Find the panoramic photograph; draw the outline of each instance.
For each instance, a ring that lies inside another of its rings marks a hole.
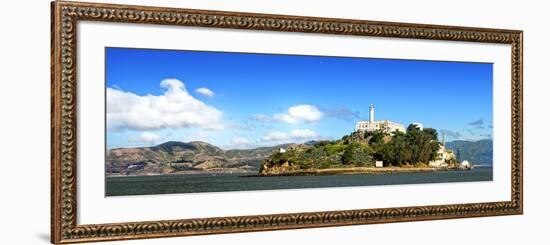
[[[117,196],[315,188],[493,181],[493,64],[487,63],[298,55],[105,47],[105,101],[106,105],[105,196]]]

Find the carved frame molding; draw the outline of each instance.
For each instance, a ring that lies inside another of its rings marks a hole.
[[[52,27],[51,52],[51,237],[51,243],[67,243],[148,238],[272,230],[367,224],[426,220],[523,214],[523,111],[522,107],[523,31],[417,24],[278,15],[167,8],[56,1],[51,4]],[[511,120],[512,126],[511,201],[424,206],[386,208],[244,216],[153,221],[83,225],[77,224],[77,177],[76,173],[77,135],[77,75],[77,25],[79,21],[121,22],[129,23],[171,25],[292,32],[318,33],[382,37],[511,44],[511,77],[512,81]]]

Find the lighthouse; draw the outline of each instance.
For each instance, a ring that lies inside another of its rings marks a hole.
[[[442,131],[442,145],[444,149],[445,147],[445,131]]]
[[[395,131],[406,132],[405,127],[401,124],[387,120],[375,121],[374,108],[374,104],[370,104],[369,111],[369,116],[368,120],[362,121],[358,121],[356,124],[356,131],[365,132],[371,132],[375,131],[380,130],[385,133],[392,133]]]
[[[369,110],[370,108],[369,121],[372,125],[373,124],[375,120],[374,115],[374,105],[372,104],[370,104],[370,107]]]

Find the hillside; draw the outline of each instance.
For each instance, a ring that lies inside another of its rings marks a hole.
[[[456,156],[459,161],[466,160],[475,164],[493,164],[493,141],[487,139],[485,140],[473,141],[469,141],[459,140],[446,143],[446,148],[452,149]]]
[[[437,131],[430,128],[425,128],[421,130],[414,125],[410,125],[405,133],[399,132],[386,133],[382,131],[366,132],[354,132],[337,140],[315,142],[311,144],[302,144],[291,146],[284,152],[274,152],[264,161],[260,169],[259,175],[266,176],[289,175],[297,173],[317,173],[322,170],[337,169],[358,169],[373,168],[376,161],[381,161],[385,167],[424,167],[430,161],[435,159],[440,144],[437,140]]]
[[[257,171],[263,160],[275,150],[290,145],[279,145],[271,147],[263,147],[254,149],[240,150],[225,150],[205,142],[196,141],[187,143],[183,142],[170,141],[153,147],[119,148],[108,150],[106,157],[106,172],[108,175],[127,174],[135,175],[154,174],[161,174],[183,172],[187,172],[192,173],[207,170],[213,170],[221,172],[228,171]]]

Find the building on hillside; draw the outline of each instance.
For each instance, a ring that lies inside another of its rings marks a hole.
[[[397,131],[404,132],[402,133],[406,132],[406,131],[405,127],[401,124],[387,120],[375,121],[374,114],[374,106],[372,103],[370,106],[369,120],[367,121],[358,121],[356,125],[356,131],[359,132],[371,132],[375,131],[380,130],[386,133],[391,133]]]
[[[452,159],[456,159],[454,152],[445,148],[445,135],[443,131],[442,134],[442,143],[439,148],[437,152],[436,158],[428,163],[429,166],[432,167],[444,168],[449,167],[448,162],[452,161],[450,160]]]

